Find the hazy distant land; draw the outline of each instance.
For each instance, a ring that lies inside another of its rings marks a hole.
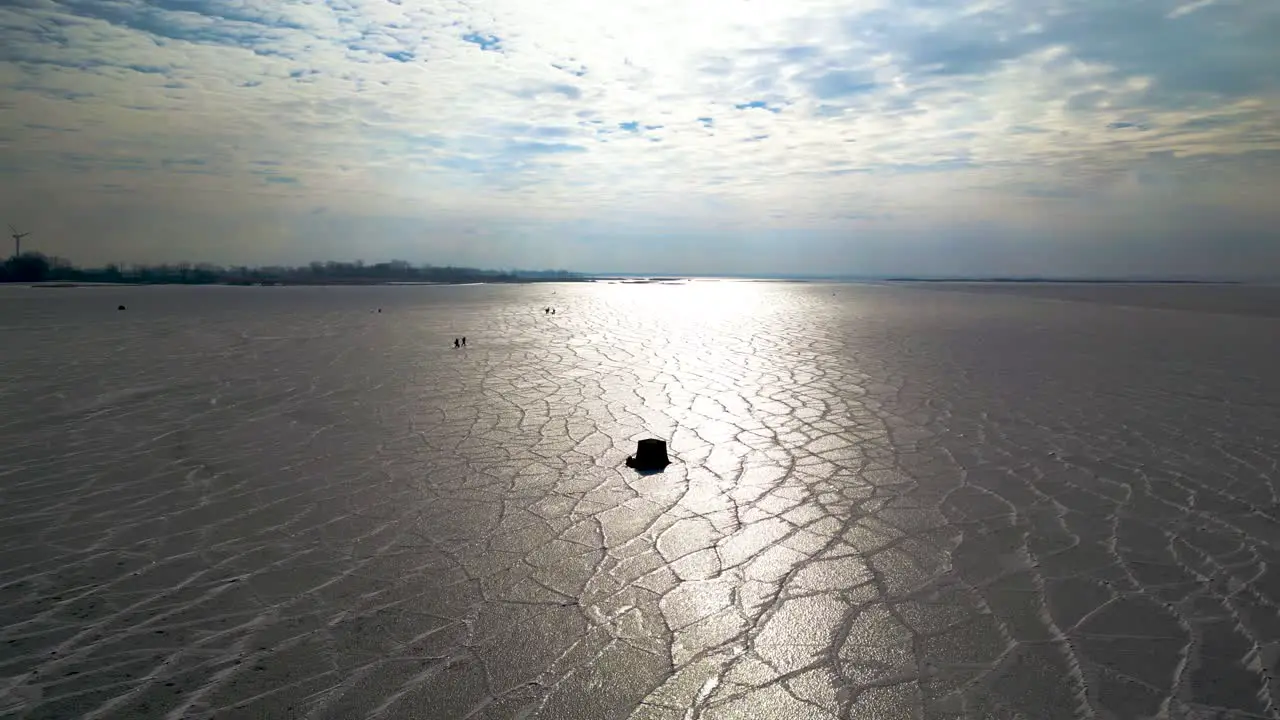
[[[327,261],[313,261],[303,266],[231,266],[189,262],[146,264],[110,263],[100,267],[80,267],[66,259],[31,251],[10,257],[0,267],[0,283],[19,283],[53,287],[132,284],[227,285],[353,285],[569,282],[618,282],[628,284],[666,284],[708,279],[763,280],[790,282],[858,282],[925,283],[944,285],[984,284],[1053,285],[1216,285],[1241,284],[1236,281],[1176,278],[956,276],[948,277],[912,276],[801,275],[712,275],[669,273],[647,274],[620,272],[575,272],[562,269],[542,270],[509,269],[505,270],[424,264],[416,265],[400,259],[374,263]]]
[[[52,287],[96,284],[271,285],[363,285],[404,284],[511,283],[582,281],[585,276],[563,270],[499,270],[449,266],[415,265],[405,261],[395,260],[367,265],[361,261],[351,262],[315,261],[303,266],[221,266],[208,263],[138,264],[131,265],[113,264],[95,268],[81,268],[64,259],[30,252],[12,257],[0,266],[0,282],[36,284]]]

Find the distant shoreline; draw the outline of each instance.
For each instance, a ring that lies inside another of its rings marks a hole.
[[[74,281],[16,282],[0,283],[0,287],[9,286],[54,289],[89,287],[189,286],[194,287],[266,287],[301,286],[311,287],[326,286],[428,286],[489,285],[511,285],[553,283],[578,283],[591,281],[584,278],[521,278],[512,280],[474,279],[451,281],[420,281],[352,280],[316,281],[210,282],[204,283],[155,281],[87,282]]]
[[[649,275],[614,273],[598,273],[585,276],[588,280],[626,284],[652,284],[696,280],[718,280],[806,283],[920,283],[1045,284],[1199,284],[1204,285],[1269,284],[1269,280],[1226,280],[1171,278],[1074,277],[944,276],[811,276],[789,275],[765,276],[733,275],[681,275],[675,274]]]
[[[926,283],[1013,284],[1123,284],[1161,284],[1204,285],[1245,284],[1241,281],[1223,280],[1150,279],[1069,279],[1035,278],[929,278],[896,277],[883,279],[883,282],[910,283]]]
[[[11,257],[0,264],[0,283],[52,287],[70,287],[112,285],[228,285],[257,286],[314,285],[460,284],[479,283],[519,283],[580,280],[585,276],[560,269],[528,270],[517,269],[499,270],[449,266],[415,265],[400,259],[366,265],[362,262],[314,261],[303,266],[225,266],[189,262],[123,266],[115,263],[100,267],[78,267],[64,258],[50,257],[38,252],[28,252]]]
[[[653,284],[682,284],[686,281],[716,279],[698,276],[680,276],[670,275],[655,277],[606,275],[559,278],[474,278],[439,281],[409,281],[366,279],[192,282],[170,281],[121,281],[117,282],[83,281],[3,282],[0,287],[9,286],[51,289],[106,287],[170,286],[273,287],[297,286],[318,287],[509,285],[560,283]],[[905,277],[873,278],[835,278],[731,277],[722,279],[769,282],[858,284],[863,283],[926,284],[991,284],[1114,285],[1250,285],[1248,281],[1228,280],[1062,278],[927,278]]]
[[[873,284],[894,283],[903,284],[920,283],[943,284],[1059,284],[1165,285],[1241,285],[1256,284],[1249,281],[1231,280],[1146,279],[1094,278],[1014,278],[950,277],[940,278],[900,276],[896,277],[806,277],[696,276],[683,276],[667,275],[650,277],[638,276],[606,275],[586,277],[585,281],[624,284],[678,284],[686,281],[715,280],[793,283]]]

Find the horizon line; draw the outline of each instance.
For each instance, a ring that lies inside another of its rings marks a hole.
[[[100,271],[138,269],[177,269],[185,266],[193,270],[204,269],[228,271],[305,270],[314,265],[333,265],[372,270],[384,270],[400,264],[404,269],[471,272],[487,275],[559,275],[576,280],[714,280],[774,280],[822,282],[1019,283],[1049,282],[1058,283],[1126,283],[1231,284],[1266,284],[1280,282],[1280,276],[1228,277],[1207,275],[1140,273],[1115,274],[1099,273],[1083,275],[1022,273],[975,273],[971,274],[939,273],[770,273],[652,272],[577,270],[562,268],[479,267],[474,265],[438,264],[393,258],[371,262],[362,260],[311,260],[294,264],[284,263],[250,265],[201,261],[109,262],[93,265],[78,265],[67,258],[47,255],[37,250],[9,256],[5,264],[22,257],[37,256],[49,261],[62,261],[62,268],[79,271]]]

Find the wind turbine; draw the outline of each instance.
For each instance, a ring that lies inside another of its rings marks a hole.
[[[15,242],[15,250],[14,257],[19,257],[21,254],[21,239],[31,234],[30,232],[20,233],[18,231],[11,223],[9,226],[12,232],[12,236]]]

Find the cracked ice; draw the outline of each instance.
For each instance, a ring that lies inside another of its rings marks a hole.
[[[0,296],[0,538],[0,715],[27,718],[612,718],[692,720],[731,718],[1280,718],[1280,313],[1274,290],[1206,288],[943,288],[719,282],[682,285],[561,285],[505,287],[4,289]],[[645,436],[668,439],[674,462],[663,474],[636,474],[621,462]]]

